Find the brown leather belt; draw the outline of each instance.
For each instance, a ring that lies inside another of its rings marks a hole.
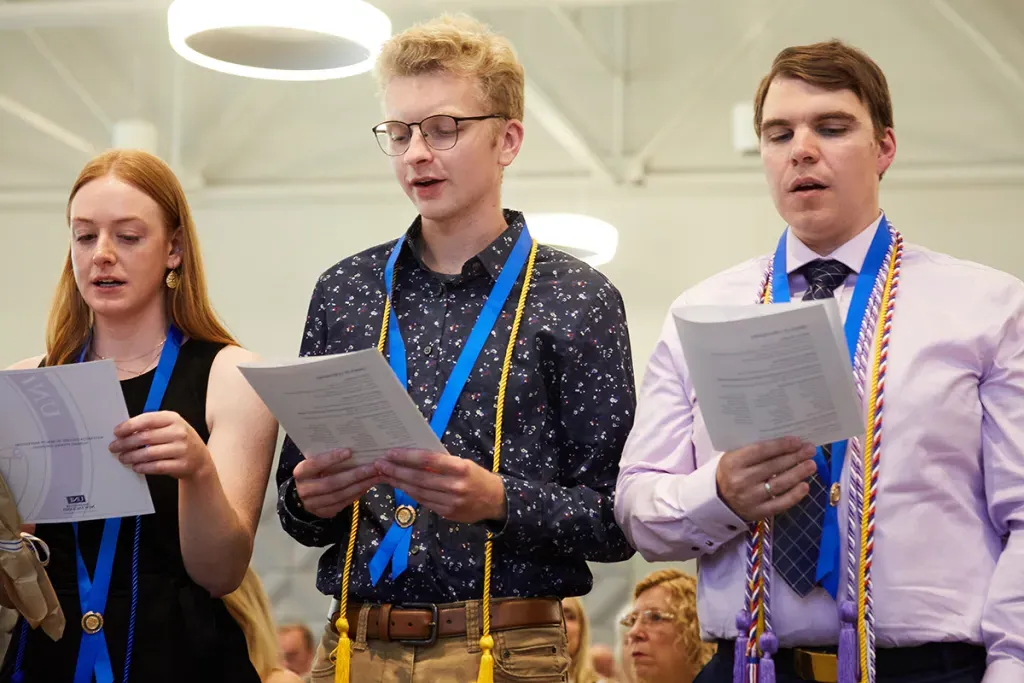
[[[366,629],[367,640],[395,641],[415,645],[431,645],[439,638],[466,635],[466,609],[464,603],[441,605],[418,603],[408,603],[401,605],[375,605],[369,608]],[[562,611],[559,599],[507,599],[491,601],[491,631],[499,631],[529,627],[556,626],[562,623]],[[350,636],[355,637],[358,628],[361,606],[357,604],[348,607],[347,614]],[[336,612],[331,616],[330,627],[336,633],[336,622],[340,613]]]

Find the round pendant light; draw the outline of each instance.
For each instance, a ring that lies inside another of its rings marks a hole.
[[[616,253],[618,242],[618,232],[615,227],[604,221],[588,215],[565,213],[529,213],[524,216],[530,233],[538,242],[562,250],[593,266],[597,266],[610,262]]]
[[[385,13],[364,0],[174,0],[168,10],[167,18],[169,39],[172,47],[180,56],[200,66],[235,75],[274,80],[312,81],[346,77],[369,71],[373,66],[382,45],[391,35],[391,21]]]

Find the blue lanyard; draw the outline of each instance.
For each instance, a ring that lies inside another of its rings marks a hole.
[[[883,214],[858,276],[844,326],[844,331],[851,363],[854,362],[858,340],[867,310],[870,297],[891,242],[890,230],[886,219]],[[816,578],[835,599],[838,591],[839,573],[839,539],[837,506],[826,505]],[[785,303],[790,301],[790,292],[786,262],[786,250],[787,230],[780,239],[774,256],[772,282],[772,303]],[[840,481],[847,448],[847,440],[833,443],[831,454],[831,473],[826,465],[822,448],[818,448],[815,456],[819,477],[830,486]]]
[[[529,256],[532,245],[532,239],[525,225],[490,292],[450,375],[430,421],[430,426],[440,441],[443,437],[460,395],[491,332]],[[393,520],[369,565],[371,581],[376,585],[390,561],[392,567],[391,580],[396,579],[407,567],[412,525],[402,527]],[[408,387],[407,362],[405,345],[399,327],[394,305],[393,291],[394,269],[404,241],[404,235],[393,249],[385,267],[384,278],[388,298],[392,303],[388,324],[388,351],[391,368],[403,387]],[[418,503],[402,490],[395,489],[395,507],[408,506],[415,509]]]
[[[78,523],[73,523],[76,545],[77,574],[82,615],[92,612],[103,616],[105,610],[112,573],[114,557],[122,518],[112,518],[105,520],[94,576],[91,580],[78,544]],[[74,683],[91,683],[94,673],[96,683],[113,683],[113,674],[103,628],[94,633],[83,632],[75,672]],[[160,409],[177,359],[182,340],[182,333],[172,325],[169,330],[147,398],[143,412],[154,412]],[[136,613],[138,577],[138,543],[141,518],[136,516],[135,535],[132,568],[132,599],[127,651],[122,682],[127,681],[129,669],[134,631],[134,617]],[[84,360],[86,345],[79,358],[79,363]]]

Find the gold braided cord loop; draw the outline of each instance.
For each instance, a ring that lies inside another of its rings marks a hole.
[[[506,350],[499,386],[495,424],[495,436],[492,463],[492,473],[499,472],[503,432],[503,422],[504,406],[508,380],[515,346],[532,278],[538,242],[533,241],[526,268],[526,272]],[[489,532],[485,547],[484,583],[482,605],[482,636],[480,642],[482,653],[481,665],[477,683],[490,683],[493,679],[493,639],[490,635],[490,602],[492,567],[492,540]]]
[[[339,636],[339,644],[330,657],[335,663],[335,683],[350,683],[350,669],[351,645],[347,615],[349,585],[358,528],[359,502],[358,498],[353,504],[350,532],[346,551],[339,602],[339,616],[336,625]],[[499,472],[503,424],[504,406],[508,381],[515,347],[532,279],[538,245],[534,239],[531,245],[524,281],[520,294],[504,359],[498,392],[492,472]],[[490,634],[490,596],[492,569],[492,540],[489,532],[485,550],[481,645],[482,655],[478,683],[490,683],[493,679],[493,639]],[[391,300],[385,295],[385,301],[382,325],[377,346],[379,353],[384,354],[391,307]]]

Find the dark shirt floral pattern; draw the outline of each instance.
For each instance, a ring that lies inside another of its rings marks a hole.
[[[501,524],[454,524],[421,506],[414,525],[408,568],[394,581],[389,568],[374,587],[367,566],[394,517],[394,492],[389,486],[379,485],[363,496],[350,591],[355,600],[385,603],[409,601],[444,603],[481,598],[487,529],[495,532],[492,595],[498,597],[572,596],[588,593],[593,581],[586,562],[617,562],[634,554],[614,519],[614,491],[620,455],[635,414],[635,386],[626,318],[620,294],[604,276],[574,256],[540,245],[507,387],[500,472],[507,496],[507,519]],[[508,228],[452,278],[428,271],[418,255],[420,219],[413,223],[397,262],[394,303],[406,347],[410,395],[428,420],[497,275],[525,225],[522,213],[505,211]],[[312,296],[299,355],[326,355],[377,347],[384,306],[383,270],[396,240],[343,260],[320,276]],[[442,441],[449,453],[491,468],[499,377],[522,283],[520,276],[463,390]],[[343,558],[351,521],[351,507],[329,520],[316,518],[299,507],[291,472],[304,455],[286,438],[277,473],[280,518],[285,531],[306,546],[330,548],[320,558],[317,586],[326,596],[340,592],[339,550]]]

